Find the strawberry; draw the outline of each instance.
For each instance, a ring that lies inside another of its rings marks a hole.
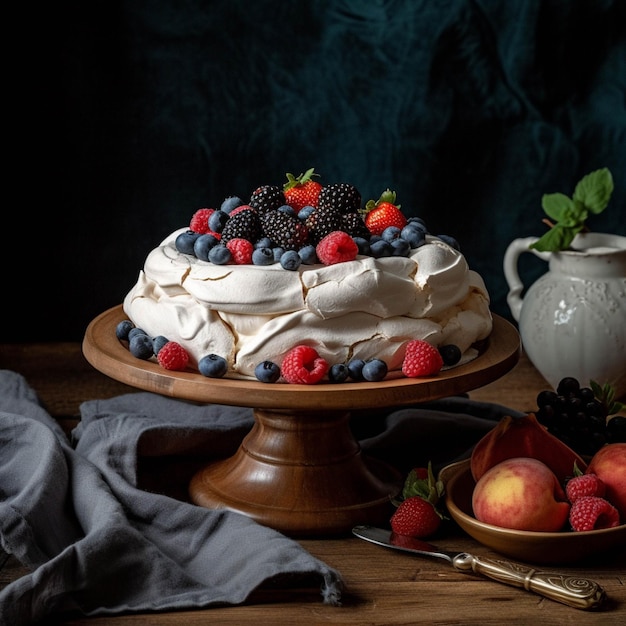
[[[314,167],[295,178],[292,173],[287,173],[287,182],[283,185],[283,190],[287,203],[298,212],[305,206],[317,207],[318,200],[322,185],[318,182],[312,179],[313,176],[318,176],[314,171]]]
[[[392,516],[390,522],[393,532],[402,535],[422,538],[427,537],[435,533],[438,529],[442,521],[441,517],[432,504],[427,500],[419,496],[413,496],[402,501]]]
[[[582,497],[587,496],[595,496],[601,498],[605,496],[606,488],[605,483],[595,474],[591,473],[575,476],[566,482],[566,496],[570,503],[573,503]]]
[[[414,537],[426,537],[433,534],[439,527],[444,517],[437,506],[444,492],[443,482],[435,479],[432,469],[432,465],[429,461],[427,468],[419,467],[409,472],[404,484],[400,501],[392,501],[397,508],[390,520],[392,530],[399,535],[406,535]]]
[[[443,365],[443,360],[441,355],[437,349],[426,341],[420,339],[416,339],[409,342],[406,347],[405,356],[402,365],[402,371],[405,376],[410,378],[428,376],[434,375],[438,373]]]
[[[388,189],[382,193],[378,201],[370,200],[366,203],[365,212],[365,224],[372,235],[381,235],[384,230],[391,225],[402,229],[407,223],[407,219],[401,211],[400,206],[395,204],[396,197],[396,193]]]

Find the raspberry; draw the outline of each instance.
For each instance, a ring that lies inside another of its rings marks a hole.
[[[215,212],[215,209],[209,208],[200,208],[193,215],[190,222],[189,229],[200,234],[205,234],[211,231],[208,224],[210,215]]]
[[[407,345],[404,360],[402,366],[402,372],[407,377],[418,377],[434,375],[438,373],[443,365],[443,360],[438,350],[430,344],[423,340],[418,339],[410,341]]]
[[[324,237],[316,246],[316,254],[320,261],[325,265],[329,265],[354,260],[358,253],[358,246],[351,236],[342,231],[333,231]]]
[[[390,519],[390,524],[393,532],[400,535],[416,537],[427,537],[435,533],[438,529],[442,520],[432,503],[419,496],[412,496],[402,501]]]
[[[594,496],[582,496],[573,503],[570,511],[569,520],[574,531],[585,531],[616,527],[620,524],[619,514],[616,508],[610,503],[606,499]]]
[[[252,256],[254,249],[253,244],[248,240],[240,238],[234,238],[227,242],[226,246],[232,255],[232,259],[235,264],[243,265],[244,264],[252,264]]]
[[[189,360],[189,356],[186,350],[178,343],[173,341],[168,341],[159,351],[157,357],[158,362],[164,369],[181,371],[185,369]]]
[[[596,475],[591,473],[573,477],[566,483],[566,494],[567,498],[572,504],[581,497],[588,496],[594,496],[602,498],[605,496],[606,488],[604,482]]]
[[[281,367],[281,373],[283,377],[288,383],[305,384],[315,384],[321,380],[328,370],[329,366],[326,360],[320,357],[315,349],[309,346],[303,345],[298,345],[288,352],[284,358]]]

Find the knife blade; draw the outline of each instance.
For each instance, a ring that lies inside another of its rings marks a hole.
[[[352,528],[352,533],[357,537],[377,545],[421,556],[438,558],[448,562],[458,571],[469,574],[478,574],[504,584],[521,588],[577,609],[588,610],[596,610],[602,606],[606,600],[606,592],[598,583],[582,577],[544,571],[509,561],[478,557],[466,552],[453,552],[441,549],[427,542],[414,538],[395,534],[392,531],[367,525],[359,525]]]

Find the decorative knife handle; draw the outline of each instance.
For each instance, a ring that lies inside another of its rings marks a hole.
[[[575,608],[586,610],[598,609],[607,597],[603,588],[595,582],[585,578],[541,571],[512,562],[477,557],[468,553],[460,553],[454,557],[452,563],[457,570],[464,572],[473,572],[514,587],[520,587],[548,598]]]

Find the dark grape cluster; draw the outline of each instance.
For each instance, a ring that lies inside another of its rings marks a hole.
[[[538,409],[536,415],[539,422],[547,427],[548,431],[557,437],[582,456],[593,456],[598,449],[607,443],[626,442],[626,417],[619,415],[610,415],[609,407],[603,399],[598,397],[592,388],[581,386],[578,380],[572,377],[564,377],[559,383],[556,390],[544,390],[539,393],[536,400]]]

